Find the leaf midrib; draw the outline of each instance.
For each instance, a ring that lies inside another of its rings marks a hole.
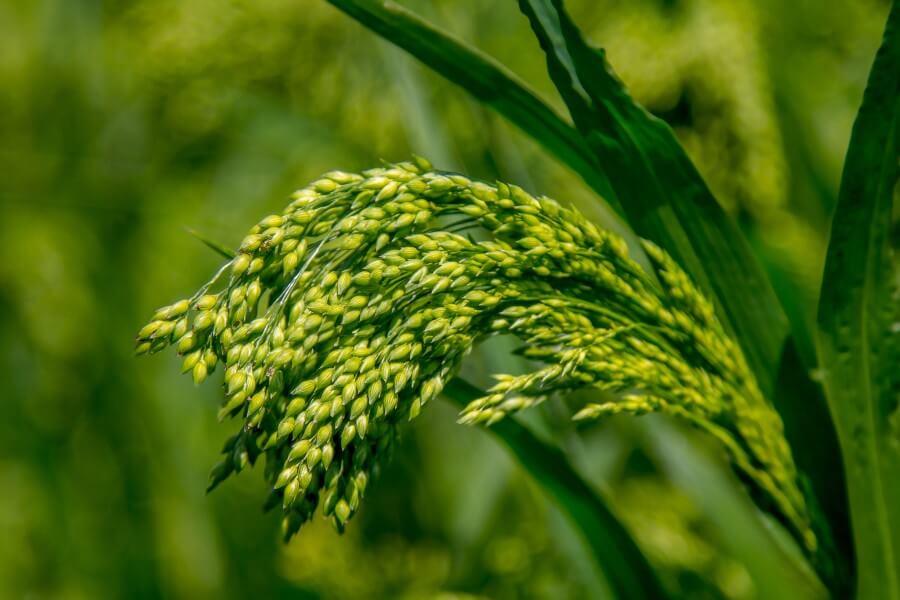
[[[881,471],[881,459],[878,445],[878,422],[875,412],[877,400],[873,393],[871,377],[871,351],[868,328],[868,307],[871,299],[876,265],[871,264],[878,238],[871,234],[867,240],[865,269],[867,274],[861,291],[860,334],[863,350],[862,355],[863,385],[866,399],[866,418],[869,423],[871,434],[868,438],[867,451],[874,467],[873,484],[877,491],[875,500],[877,517],[879,523],[878,532],[885,550],[885,558],[890,598],[900,599],[900,583],[897,572],[892,568],[896,563],[890,516],[885,499],[885,489]],[[897,125],[897,112],[895,108],[881,163],[881,172],[884,173],[893,159],[891,155],[891,140]],[[880,176],[875,198],[882,199],[885,192],[885,178]],[[870,226],[880,217],[877,204],[881,201],[876,199],[876,205],[871,217]]]

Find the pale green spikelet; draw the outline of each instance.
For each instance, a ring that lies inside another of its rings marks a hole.
[[[396,443],[401,424],[416,417],[447,383],[475,344],[491,335],[514,334],[525,344],[521,354],[543,366],[522,376],[497,375],[498,383],[461,413],[461,422],[489,424],[559,393],[590,387],[607,392],[607,402],[585,406],[575,418],[596,419],[608,414],[662,412],[676,415],[711,433],[727,447],[733,463],[811,552],[817,544],[779,416],[762,396],[739,348],[726,334],[708,302],[679,267],[659,247],[643,242],[655,273],[649,274],[630,258],[624,241],[548,198],[532,196],[514,185],[482,183],[456,174],[436,172],[422,159],[358,173],[331,172],[297,192],[283,214],[265,217],[247,233],[235,257],[192,297],[159,310],[138,335],[138,352],[155,352],[172,343],[186,356],[184,367],[199,383],[222,364],[226,391],[221,416],[241,416],[244,425],[224,449],[225,460],[212,472],[211,487],[265,453],[267,477],[284,512],[284,535],[289,537],[320,507],[340,531],[358,508],[373,470]],[[480,229],[478,240],[465,234]]]

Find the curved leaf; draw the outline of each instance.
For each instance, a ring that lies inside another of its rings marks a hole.
[[[618,598],[662,598],[667,597],[655,572],[628,532],[605,503],[575,471],[559,449],[544,442],[513,419],[504,419],[489,428],[516,457],[521,465],[559,505],[583,534],[595,558]],[[456,377],[442,390],[446,397],[461,408],[484,395],[483,391]]]
[[[596,163],[596,159],[575,130],[531,91],[526,84],[493,59],[455,39],[394,2],[382,0],[327,0],[333,5],[379,35],[405,50],[449,80],[465,89],[482,102],[490,106],[540,143],[550,152],[575,171],[613,208],[621,214],[621,208],[604,173]]]
[[[668,125],[648,113],[631,99],[606,62],[604,53],[589,46],[565,11],[561,0],[520,0],[520,7],[529,19],[547,58],[549,72],[568,107],[575,124],[606,173],[622,204],[629,221],[639,235],[652,240],[666,249],[717,302],[740,343],[764,391],[770,391],[783,344],[788,334],[787,320],[766,277],[736,225],[722,210]]]
[[[796,449],[814,442],[822,451],[813,453],[797,452],[798,467],[812,479],[812,486],[838,541],[848,538],[843,479],[840,468],[816,462],[821,456],[838,457],[838,445],[824,400],[814,386],[801,386],[813,394],[800,398],[774,394],[784,364],[795,362],[797,350],[790,336],[790,325],[766,276],[736,224],[723,211],[668,125],[635,103],[609,67],[602,50],[591,48],[567,13],[562,0],[519,0],[520,9],[528,18],[546,56],[549,74],[567,105],[575,124],[605,170],[635,231],[665,248],[715,302],[720,316],[739,343],[765,395],[778,401],[776,405],[785,423],[786,437]],[[831,579],[833,557],[821,557],[822,576]],[[824,523],[818,525],[826,547],[830,547],[831,534]],[[841,547],[844,557],[851,555],[852,549]],[[805,380],[803,371],[794,375]]]
[[[858,557],[858,598],[900,599],[900,408],[900,268],[897,255],[898,238],[891,235],[892,215],[900,169],[897,162],[900,149],[900,5],[895,1],[888,19],[884,40],[875,60],[861,106],[854,125],[845,164],[828,250],[818,313],[818,342],[827,396],[842,443]]]
[[[587,183],[621,213],[622,207],[608,179],[634,182],[639,187],[624,186],[630,197],[637,196],[639,204],[629,205],[631,224],[672,252],[717,303],[721,314],[744,348],[765,392],[770,396],[776,375],[782,380],[785,369],[792,369],[790,379],[810,383],[799,387],[811,394],[801,398],[791,393],[779,394],[776,405],[784,420],[787,437],[795,448],[804,448],[806,440],[815,440],[817,451],[797,454],[798,466],[811,477],[811,484],[846,559],[853,551],[839,542],[850,538],[842,471],[835,457],[840,456],[832,424],[818,387],[809,382],[804,372],[794,372],[796,347],[788,336],[787,321],[769,285],[735,226],[722,212],[668,128],[640,109],[621,91],[618,101],[635,109],[624,113],[651,122],[629,146],[616,146],[617,141],[600,130],[587,133],[588,142],[503,67],[477,51],[473,50],[392,2],[381,0],[329,0],[332,4],[378,34],[407,51],[505,116],[583,177]],[[688,202],[672,204],[670,195],[643,195],[642,190],[654,191],[656,171],[634,175],[632,163],[646,168],[650,160],[667,163],[660,172],[673,180],[668,186],[674,196],[688,198]],[[602,164],[598,159],[607,143],[606,156],[634,149],[634,141],[642,142],[635,155]],[[622,118],[620,106],[609,105],[607,109],[614,118]],[[645,154],[643,144],[649,144],[650,152]]]

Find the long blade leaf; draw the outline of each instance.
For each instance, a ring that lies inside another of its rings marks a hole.
[[[602,164],[580,135],[498,63],[465,45],[392,2],[381,0],[328,0],[334,5],[379,35],[401,47],[451,81],[459,85],[496,110],[539,142],[550,152],[576,172],[615,209],[621,213],[622,208],[609,181],[608,173],[619,169],[613,164]],[[710,223],[704,218],[687,232],[677,225],[677,215],[672,206],[651,197],[643,205],[648,215],[638,216],[643,234],[663,244],[691,271],[707,292],[723,306],[719,293],[729,294],[736,303],[733,312],[744,317],[735,318],[720,310],[727,323],[737,322],[740,326],[740,341],[743,346],[751,345],[747,352],[765,390],[769,392],[776,373],[796,364],[796,348],[788,336],[786,321],[768,284],[749,256],[748,249],[736,230],[713,201],[698,205],[695,212],[703,216],[707,209],[715,214]],[[790,400],[777,406],[785,422],[786,435],[796,448],[804,440],[816,437],[818,452],[797,454],[798,465],[810,477],[813,488],[838,542],[849,538],[843,476],[838,460],[830,460],[839,456],[833,426],[817,387],[803,386],[816,394],[799,399],[789,394],[781,394]],[[700,243],[708,235],[719,241],[737,240],[735,246],[722,246],[721,252],[696,255],[690,244],[700,230]],[[697,178],[685,187],[687,193],[698,184],[702,189],[701,197],[710,194],[688,160],[685,167]],[[703,267],[724,277],[714,290]],[[716,218],[725,221],[725,231],[717,229]],[[603,142],[604,136],[594,133],[594,142]],[[841,545],[845,556],[852,555],[852,550]],[[662,231],[661,235],[653,235],[653,226]],[[670,231],[665,228],[674,220],[676,224]]]
[[[461,42],[394,2],[382,0],[328,0],[331,4],[390,42],[402,48],[446,78],[463,88],[525,131],[554,155],[580,175],[612,208],[621,214],[621,208],[604,173],[577,132],[510,71],[491,58]]]
[[[622,204],[629,221],[638,234],[661,245],[680,262],[703,288],[709,291],[736,334],[765,391],[769,391],[788,329],[787,320],[766,277],[736,225],[722,210],[669,127],[636,104],[613,74],[602,52],[590,47],[565,11],[561,0],[519,0],[520,7],[529,20],[546,56],[550,75],[561,94],[579,131],[605,171]]]
[[[766,276],[736,224],[723,211],[667,124],[656,118],[632,100],[607,63],[603,52],[590,46],[566,12],[562,0],[519,0],[520,9],[528,18],[546,56],[549,74],[567,105],[576,126],[605,170],[632,226],[638,234],[656,242],[672,254],[717,305],[718,312],[739,342],[765,394],[777,401],[791,446],[799,448],[814,438],[821,452],[796,454],[799,468],[812,479],[812,487],[835,532],[820,531],[828,549],[832,535],[839,541],[848,538],[842,470],[815,460],[823,455],[836,459],[839,454],[837,442],[824,399],[817,393],[801,398],[773,394],[783,365],[796,362],[796,349],[790,336],[790,325]],[[832,558],[822,559],[822,571],[832,571]],[[853,551],[842,547],[845,557]]]
[[[850,505],[858,556],[858,598],[900,599],[900,406],[900,267],[897,255],[898,238],[891,233],[893,204],[897,194],[900,142],[900,3],[894,2],[889,16],[882,45],[874,62],[862,103],[853,128],[831,231],[818,313],[818,343],[827,396],[841,440],[850,494]]]
[[[666,596],[655,571],[628,532],[605,503],[575,471],[559,449],[542,441],[514,419],[504,419],[489,428],[516,457],[521,465],[559,505],[563,511],[581,531],[595,558],[618,598],[662,598]],[[483,391],[456,377],[444,389],[445,396],[460,408],[484,395]]]

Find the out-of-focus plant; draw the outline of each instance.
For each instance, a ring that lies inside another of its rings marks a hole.
[[[460,568],[450,550],[437,539],[411,543],[398,534],[388,532],[362,544],[361,538],[369,535],[362,522],[348,528],[342,537],[336,536],[324,521],[314,520],[285,549],[278,568],[287,579],[307,588],[317,590],[324,596],[337,599],[374,598],[438,599],[515,598],[528,596],[577,598],[590,596],[573,571],[573,563],[555,549],[551,531],[543,526],[543,521],[530,516],[530,494],[503,494],[503,511],[510,516],[514,527],[508,529],[495,520],[489,527],[489,540],[475,548],[467,558],[465,580],[484,580],[486,584],[482,592],[472,595],[460,593],[447,584],[453,571]]]
[[[630,477],[617,485],[612,500],[640,544],[646,550],[650,561],[660,569],[662,577],[676,597],[714,597],[738,599],[755,597],[752,579],[740,562],[709,544],[704,533],[705,523],[695,504],[682,492],[651,476]]]
[[[428,163],[400,164],[359,174],[331,172],[300,192],[283,214],[269,216],[253,228],[234,257],[193,297],[160,309],[138,336],[138,352],[152,352],[174,343],[186,355],[184,367],[200,383],[219,362],[226,363],[226,399],[220,415],[241,415],[245,425],[225,446],[226,458],[213,473],[213,484],[265,454],[273,502],[284,507],[283,531],[289,538],[319,506],[340,531],[354,512],[380,460],[395,445],[401,416],[412,420],[441,391],[467,403],[460,420],[491,424],[577,523],[589,504],[605,515],[607,510],[562,462],[558,474],[541,467],[534,449],[553,452],[502,417],[538,403],[548,395],[592,385],[611,396],[582,408],[575,417],[596,418],[607,414],[661,412],[683,417],[721,442],[762,508],[779,518],[832,593],[875,597],[880,572],[897,572],[895,495],[887,473],[898,464],[891,441],[896,411],[896,276],[890,227],[897,175],[900,8],[895,2],[851,142],[819,311],[821,359],[831,411],[841,439],[854,519],[854,544],[847,537],[842,469],[815,463],[804,451],[798,476],[788,443],[802,451],[816,428],[829,459],[839,447],[820,395],[786,399],[779,364],[795,355],[791,329],[762,270],[668,128],[635,104],[612,74],[603,54],[588,46],[559,0],[519,1],[547,57],[548,71],[574,119],[574,129],[496,64],[392,4],[366,0],[332,0],[341,9],[414,54],[504,114],[582,175],[639,233],[655,241],[635,248],[652,271],[629,259],[626,242],[545,198],[534,198],[515,186],[482,184],[459,175],[430,172]],[[523,375],[505,376],[480,399],[466,383],[449,382],[474,343],[495,333],[512,333],[526,343],[523,355],[545,366]],[[630,561],[613,567],[597,556],[616,595],[662,596],[666,593],[640,555],[630,550]],[[587,539],[598,533],[634,547],[613,516],[606,516],[593,529],[580,523]],[[900,584],[888,575],[887,597],[900,597]],[[787,439],[779,416],[766,396],[774,397],[787,423]],[[860,258],[865,268],[848,262],[847,255]]]

